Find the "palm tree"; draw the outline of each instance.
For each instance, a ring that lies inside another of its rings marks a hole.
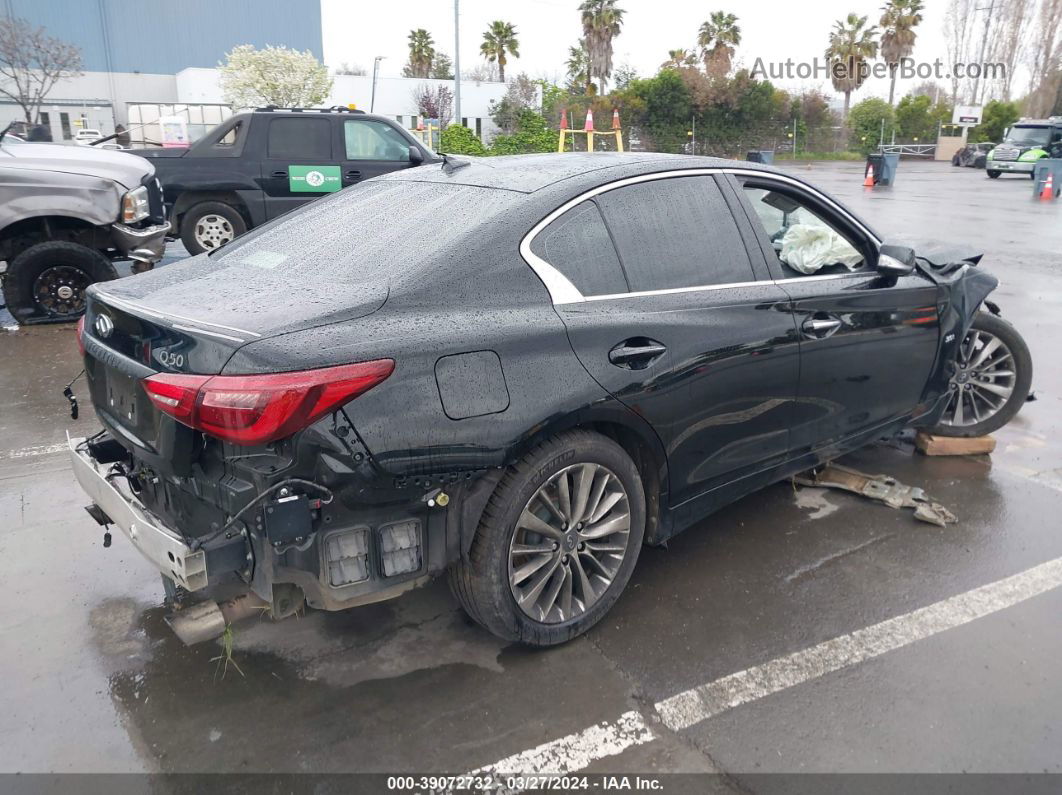
[[[516,37],[516,29],[512,24],[498,20],[491,23],[489,27],[483,34],[483,41],[480,48],[482,56],[489,62],[498,62],[500,82],[505,82],[505,66],[507,62],[506,53],[515,57],[519,57],[518,47],[519,43]]]
[[[889,0],[884,7],[880,23],[883,29],[880,44],[881,55],[888,65],[891,80],[890,85],[889,104],[893,105],[897,71],[900,60],[911,56],[916,38],[915,28],[922,20],[923,5],[921,0]]]
[[[668,50],[668,60],[661,65],[661,68],[676,68],[691,67],[696,65],[697,61],[696,54],[684,48]]]
[[[592,93],[590,90],[593,86],[589,71],[589,57],[584,44],[580,39],[578,45],[569,47],[569,56],[566,63],[568,82],[566,87],[569,93]]]
[[[407,68],[410,77],[419,77],[424,78],[428,77],[435,57],[434,42],[431,35],[424,29],[411,30],[408,37],[409,61]]]
[[[878,43],[875,39],[877,32],[876,27],[866,28],[867,17],[851,13],[845,19],[837,21],[829,39],[829,45],[825,53],[826,58],[829,62],[831,79],[834,89],[844,94],[843,122],[847,123],[851,93],[861,87],[867,76],[866,62],[878,56]]]
[[[605,91],[605,84],[612,72],[613,38],[619,34],[622,26],[624,11],[616,5],[617,0],[583,0],[579,7],[584,34],[583,41],[589,60],[589,79],[596,78],[600,81],[601,93]]]
[[[711,74],[723,76],[729,72],[735,49],[741,42],[741,31],[735,15],[721,11],[711,13],[709,20],[703,23],[699,29],[698,44],[701,48],[701,55],[704,61],[706,70]]]

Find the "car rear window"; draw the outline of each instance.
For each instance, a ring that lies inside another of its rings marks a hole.
[[[349,284],[383,280],[400,273],[412,276],[437,261],[436,255],[459,253],[465,237],[497,217],[503,217],[521,196],[515,193],[462,186],[392,181],[372,182],[346,189],[257,228],[210,256],[218,265],[282,270],[296,284],[308,279],[312,284],[341,283]]]
[[[593,201],[585,201],[556,218],[532,240],[530,251],[566,276],[584,296],[625,293],[628,289],[618,258],[598,208]]]
[[[270,120],[267,147],[268,157],[275,159],[287,159],[330,160],[332,156],[331,131],[331,121],[323,118],[279,118]]]
[[[746,282],[755,280],[750,260],[733,217],[714,179],[710,175],[660,179],[630,185],[606,192],[596,198],[617,247],[623,267],[633,292]]]

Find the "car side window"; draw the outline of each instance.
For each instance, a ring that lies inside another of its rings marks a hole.
[[[626,293],[628,288],[619,260],[597,205],[592,201],[585,201],[567,211],[553,221],[531,241],[531,252],[563,274],[585,296]]]
[[[782,273],[787,277],[798,277],[804,275],[823,275],[852,272],[866,269],[865,258],[858,245],[805,203],[791,194],[759,186],[746,184],[744,188],[745,195],[776,255]]]
[[[403,161],[409,160],[409,150],[410,144],[397,130],[386,124],[375,121],[350,120],[344,122],[345,157],[349,160]]]
[[[756,278],[740,233],[722,194],[711,176],[689,176],[657,179],[625,186],[602,194],[596,198],[615,243],[631,291],[636,292],[750,282]]]
[[[234,146],[242,129],[242,121],[238,121],[219,139],[213,145],[217,148],[230,148]]]
[[[284,160],[332,160],[331,121],[325,118],[276,118],[270,120],[268,132],[267,151],[269,158]]]

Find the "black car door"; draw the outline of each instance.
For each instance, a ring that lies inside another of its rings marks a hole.
[[[738,177],[737,184],[776,283],[790,296],[789,310],[800,333],[801,373],[791,441],[794,455],[834,445],[910,414],[920,402],[938,349],[939,324],[938,287],[917,272],[897,279],[881,277],[874,268],[879,243],[860,223],[827,198],[791,180],[768,174]]]
[[[575,288],[556,305],[578,358],[602,387],[650,423],[664,443],[668,456],[670,503],[674,507],[717,487],[782,462],[788,450],[789,415],[798,377],[798,352],[791,316],[775,307],[787,297],[770,280],[758,280],[735,218],[713,175],[679,175],[621,181],[559,213],[530,243],[530,255],[564,273]]]
[[[382,121],[370,119],[345,119],[342,123],[342,149],[343,153],[342,178],[344,187],[393,171],[415,165],[410,159],[409,154],[411,143],[397,129]]]
[[[323,195],[340,190],[343,186],[339,159],[335,155],[333,120],[328,115],[307,113],[303,115],[279,116],[271,119],[262,114],[267,125],[264,156],[261,166],[261,184],[263,189],[267,219],[272,219]]]

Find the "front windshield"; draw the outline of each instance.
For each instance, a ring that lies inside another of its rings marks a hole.
[[[1023,127],[1019,126],[1012,128],[1005,142],[1020,146],[1037,146],[1042,147],[1047,145],[1048,139],[1049,127],[1033,127],[1029,126]]]

